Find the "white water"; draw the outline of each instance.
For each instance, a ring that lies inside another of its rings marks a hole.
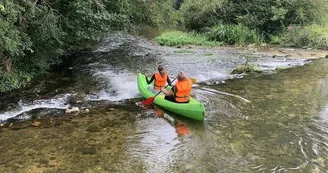
[[[0,113],[0,121],[3,121],[17,116],[25,112],[27,112],[35,109],[44,108],[63,109],[65,109],[69,107],[69,106],[67,103],[67,97],[71,95],[69,94],[64,95],[64,96],[51,99],[37,100],[34,101],[29,103],[22,103],[22,101],[21,100],[18,104],[18,107],[10,111],[4,112],[5,113]],[[30,117],[26,117],[24,118],[28,118]]]
[[[103,70],[105,71],[100,71],[95,73],[93,76],[104,83],[104,87],[100,92],[93,94],[91,94],[87,95],[86,100],[94,101],[107,100],[114,101],[118,101],[126,99],[135,98],[139,96],[139,93],[137,85],[137,74],[134,74],[123,70],[118,72],[116,72],[112,70]]]

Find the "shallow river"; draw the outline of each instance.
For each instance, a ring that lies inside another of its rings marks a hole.
[[[56,72],[23,90],[1,94],[0,119],[7,126],[0,128],[0,172],[159,172],[324,172],[328,170],[328,74],[327,59],[308,61],[297,59],[261,57],[250,60],[265,72],[243,76],[229,74],[239,64],[245,63],[246,59],[238,52],[216,49],[183,49],[154,46],[151,42],[130,36],[124,37],[116,35],[108,38],[94,51],[75,54],[76,61],[70,63],[70,67],[63,71]],[[193,87],[193,92],[197,99],[205,104],[206,116],[204,122],[197,122],[153,108],[144,109],[137,105],[141,100],[136,84],[136,72],[153,73],[158,64],[163,64],[172,76],[181,70],[197,80],[198,85]],[[87,107],[91,112],[66,115],[64,111],[68,106]],[[287,66],[292,68],[276,71],[271,69]],[[41,123],[38,127],[30,126],[33,120]]]

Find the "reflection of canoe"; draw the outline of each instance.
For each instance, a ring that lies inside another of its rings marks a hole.
[[[195,120],[199,120],[202,121],[204,118],[205,110],[203,104],[199,102],[195,99],[194,98],[190,98],[190,102],[188,103],[176,103],[169,101],[165,100],[163,94],[159,94],[154,100],[154,103],[159,106],[167,110],[182,116],[190,118]],[[148,98],[153,97],[155,94],[148,90],[148,85],[146,81],[145,76],[139,72],[138,77],[138,88],[140,93],[143,97]],[[166,88],[169,89],[169,87]]]

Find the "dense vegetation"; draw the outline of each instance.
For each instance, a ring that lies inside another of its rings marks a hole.
[[[234,0],[184,0],[179,11],[180,18],[186,30],[194,32],[196,31],[208,40],[213,40],[221,42],[225,44],[234,44],[253,43],[257,44],[266,43],[277,44],[300,47],[311,47],[324,49],[328,49],[328,30],[326,25],[327,21],[328,3],[324,0],[250,0],[246,1]],[[170,45],[170,40],[171,32],[166,33],[167,38],[161,37],[160,43]],[[177,45],[181,45],[179,42]]]
[[[20,87],[30,80],[34,77],[44,73],[54,64],[60,62],[62,55],[80,49],[85,49],[89,48],[99,41],[104,33],[116,30],[132,30],[137,24],[147,24],[153,26],[168,25],[176,16],[173,6],[173,1],[167,0],[100,0],[1,0],[0,7],[0,92]]]
[[[327,19],[327,3],[323,0],[250,0],[246,1],[234,0],[0,0],[0,92],[20,87],[33,78],[46,72],[52,65],[60,62],[63,55],[76,50],[90,48],[102,38],[103,34],[117,30],[133,31],[140,23],[156,27],[163,26],[182,25],[189,33],[178,31],[170,31],[157,38],[158,42],[163,45],[179,46],[189,44],[212,46],[227,44],[236,44],[253,43],[258,44],[269,43],[301,47],[328,48]]]

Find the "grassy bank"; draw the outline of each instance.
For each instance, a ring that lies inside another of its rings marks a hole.
[[[222,42],[210,40],[208,36],[205,34],[199,34],[191,32],[187,33],[188,32],[176,31],[166,31],[156,38],[157,43],[161,45],[172,46],[179,46],[190,45],[209,46],[219,46],[224,44]]]
[[[171,31],[166,31],[156,38],[157,43],[161,45],[172,46],[196,45],[203,46],[219,46],[224,45],[243,44],[247,44],[252,43],[259,44],[264,43],[264,37],[255,30],[252,30],[246,27],[238,25],[218,25],[205,32],[201,32],[197,33],[193,32]]]
[[[196,45],[205,46],[237,45],[241,45],[254,44],[258,45],[265,44],[274,44],[279,45],[285,47],[308,48],[322,49],[327,50],[328,48],[328,27],[324,26],[317,25],[299,26],[291,26],[287,28],[284,32],[274,35],[267,35],[256,30],[252,30],[247,27],[239,25],[217,25],[212,28],[208,28],[206,31],[202,31],[197,33],[193,32],[171,31],[166,31],[156,38],[157,43],[161,45],[172,46]]]

